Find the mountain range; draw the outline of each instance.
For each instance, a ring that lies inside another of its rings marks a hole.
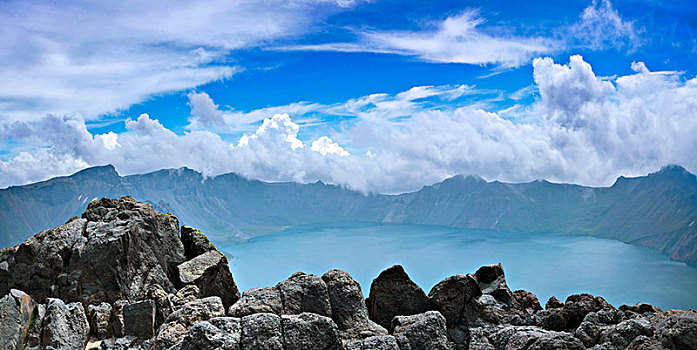
[[[97,198],[129,195],[138,200],[151,203],[157,210],[174,214],[184,224],[200,228],[216,243],[223,246],[246,238],[280,231],[289,226],[312,223],[350,221],[408,223],[521,232],[548,232],[609,238],[652,248],[670,255],[672,259],[697,265],[697,177],[680,166],[670,165],[646,176],[630,178],[620,177],[611,187],[591,187],[568,184],[557,184],[542,180],[525,183],[488,182],[476,176],[456,176],[413,192],[396,195],[364,194],[341,187],[320,182],[305,184],[287,182],[271,183],[248,179],[233,173],[208,178],[189,168],[169,169],[138,175],[120,176],[111,164],[86,169],[72,175],[23,186],[14,186],[0,190],[0,246],[5,247],[17,244],[35,233],[61,224],[84,211],[88,203]]]

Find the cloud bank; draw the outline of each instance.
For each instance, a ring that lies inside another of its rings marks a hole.
[[[670,163],[680,164],[695,172],[697,168],[697,78],[685,79],[679,72],[652,72],[640,61],[631,65],[635,73],[610,79],[596,76],[591,67],[581,56],[572,56],[567,64],[558,63],[549,58],[538,58],[533,63],[535,85],[538,95],[536,102],[518,112],[517,118],[504,118],[491,105],[472,103],[457,105],[443,102],[478,93],[476,88],[467,86],[416,87],[398,94],[372,94],[333,105],[295,103],[295,114],[270,114],[293,106],[279,106],[246,113],[220,110],[210,98],[202,92],[189,94],[193,122],[208,126],[176,134],[148,115],[125,121],[126,132],[91,135],[80,116],[47,116],[37,121],[0,124],[0,142],[20,142],[43,146],[0,162],[0,186],[24,183],[46,178],[46,174],[69,173],[89,165],[112,163],[123,174],[146,172],[162,168],[191,167],[210,176],[233,171],[248,177],[271,181],[325,182],[343,185],[360,191],[393,193],[412,190],[458,173],[481,175],[486,178],[517,182],[538,179],[594,185],[610,185],[618,175],[632,176],[646,174]],[[295,121],[319,115],[352,117],[352,122],[332,135],[321,135],[304,139],[299,136],[302,125]],[[224,141],[216,130],[239,126],[235,117],[245,122],[262,121],[260,125],[233,142]]]

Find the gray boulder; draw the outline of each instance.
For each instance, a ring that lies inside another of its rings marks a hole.
[[[412,315],[422,313],[431,310],[431,303],[429,299],[422,289],[412,281],[400,265],[395,265],[383,271],[372,282],[369,296],[366,300],[367,307],[370,319],[374,321],[385,328],[390,329],[392,320],[395,316],[404,315]]]
[[[89,305],[87,311],[91,333],[98,339],[105,339],[110,337],[112,333],[112,324],[111,320],[112,312],[112,308],[110,304],[106,303],[102,303],[98,305]]]
[[[639,336],[645,336],[652,337],[654,333],[653,327],[648,320],[639,318],[641,319],[631,319],[620,322],[622,323],[605,328],[601,333],[599,343],[605,345],[610,348],[624,349]]]
[[[188,329],[198,322],[208,320],[215,317],[221,317],[225,316],[225,310],[220,297],[209,297],[187,303],[178,310],[169,315],[164,324],[159,327],[156,335],[151,342],[154,350],[168,349],[183,339],[184,336]]]
[[[463,324],[462,315],[466,306],[472,299],[482,295],[481,291],[477,282],[471,275],[458,274],[447,278],[435,285],[427,295],[440,313],[445,317],[447,323],[450,328]]]
[[[10,292],[0,299],[0,349],[15,350],[21,350],[23,345],[25,334],[29,333],[32,323],[32,316],[37,305],[31,297],[23,292],[18,290],[12,289]]]
[[[187,261],[177,266],[179,280],[183,284],[195,284],[199,289],[201,297],[216,296],[220,296],[226,309],[240,299],[240,294],[236,284],[230,272],[227,258],[220,252],[216,250],[210,250]]]
[[[281,318],[283,334],[283,341],[284,349],[289,350],[301,349],[308,350],[342,350],[343,348],[337,326],[330,318],[312,313],[304,313],[297,315],[283,315]]]
[[[349,274],[344,271],[335,269],[329,271],[322,276],[322,280],[326,283],[331,304],[332,318],[339,328],[342,339],[355,339],[383,335],[387,335],[387,330],[369,319],[368,312],[361,288],[358,282],[353,279]]]
[[[356,340],[346,343],[345,346],[346,350],[400,350],[400,349],[396,340],[393,336],[385,335],[383,336],[373,336],[360,340]]]
[[[453,346],[447,338],[446,321],[444,317],[437,311],[430,311],[420,314],[408,316],[395,316],[392,322],[394,330],[394,336],[398,342],[400,350],[452,350]]]
[[[67,302],[80,301],[86,305],[104,302],[112,303],[119,299],[136,300],[141,299],[149,285],[160,284],[168,293],[176,291],[172,282],[176,266],[184,261],[184,249],[179,238],[178,220],[173,216],[155,212],[150,204],[137,202],[128,196],[118,199],[101,199],[90,203],[82,218],[73,218],[60,227],[44,231],[27,239],[13,253],[3,253],[3,260],[0,264],[0,277],[6,281],[7,287],[21,289],[41,303],[48,297],[59,298]]]
[[[123,317],[125,326],[124,331],[125,335],[129,336],[133,336],[144,339],[149,339],[154,335],[155,319],[155,302],[152,300],[144,300],[135,303],[124,305],[123,310]]]
[[[549,298],[545,306],[545,309],[559,308],[563,308],[564,304],[564,303],[554,296],[553,296]]]
[[[100,350],[148,350],[150,345],[150,341],[131,336],[122,337],[113,339],[106,339],[101,342],[97,349]]]
[[[587,314],[581,324],[577,328],[574,333],[576,337],[582,341],[586,347],[591,347],[597,344],[600,340],[601,331],[609,326],[616,324],[622,321],[622,313],[616,310],[601,310]]]
[[[119,199],[102,198],[89,204],[82,216],[88,221],[83,234],[85,241],[72,246],[74,253],[71,260],[67,278],[62,288],[62,295],[69,300],[81,300],[89,303],[108,302],[112,303],[118,299],[137,300],[144,298],[149,286],[158,284],[168,292],[175,292],[173,268],[185,260],[184,249],[179,237],[178,220],[174,216],[155,212],[150,204],[137,202],[130,197],[123,197]]]
[[[182,306],[188,303],[196,300],[202,297],[199,288],[195,285],[187,285],[178,290],[175,294],[171,294],[169,295],[172,305],[173,310],[177,310]]]
[[[181,342],[169,349],[172,350],[192,350],[207,349],[236,350],[240,350],[241,332],[240,320],[237,318],[214,318],[208,321],[198,322],[188,330]]]
[[[490,337],[495,345],[497,349],[516,350],[529,350],[533,349],[538,350],[581,350],[585,349],[581,341],[575,338],[571,334],[564,332],[558,332],[546,330],[537,327],[529,326],[506,326],[498,331]]]
[[[616,310],[601,297],[595,297],[589,294],[578,294],[569,296],[562,307],[547,308],[535,314],[535,320],[536,324],[548,330],[559,331],[567,330],[572,331],[578,328],[588,313],[604,310]]]
[[[661,309],[653,305],[647,303],[643,303],[639,302],[634,305],[620,305],[619,310],[627,312],[628,311],[639,314],[650,313],[659,313],[663,311]]]
[[[295,273],[289,278],[277,284],[276,288],[279,290],[283,303],[283,314],[289,315],[300,314],[305,312],[309,312],[325,316],[331,316],[332,312],[327,286],[325,282],[318,276],[301,273]]]
[[[257,313],[273,313],[279,315],[283,313],[283,305],[280,292],[276,287],[266,287],[264,288],[255,288],[244,291],[240,299],[228,309],[228,315],[235,317],[242,317]]]
[[[83,219],[74,219],[61,226],[48,230],[43,231],[29,238],[20,245],[13,254],[13,265],[5,267],[9,270],[3,273],[12,276],[8,278],[8,287],[24,291],[39,303],[43,303],[47,297],[55,297],[60,296],[53,292],[57,289],[56,285],[58,281],[65,278],[71,259],[73,246],[80,240],[87,221]]]
[[[44,347],[52,347],[57,350],[68,350],[70,349],[81,350],[85,349],[89,334],[89,323],[81,303],[71,303],[66,305],[62,300],[50,298],[47,301],[46,314],[42,323],[41,344]]]
[[[657,335],[663,346],[669,349],[680,350],[697,349],[697,310],[692,309],[690,310],[668,310],[658,324],[657,331]]]
[[[283,350],[283,334],[280,316],[269,313],[260,313],[243,317],[241,320],[242,335],[241,342],[241,349]]]

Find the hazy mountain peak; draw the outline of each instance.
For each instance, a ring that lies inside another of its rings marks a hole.
[[[117,177],[120,176],[119,175],[114,166],[110,164],[106,164],[108,165],[96,166],[92,167],[81,170],[71,176],[77,177],[84,176]]]

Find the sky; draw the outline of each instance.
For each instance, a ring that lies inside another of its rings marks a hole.
[[[326,182],[363,192],[397,193],[414,190],[457,174],[478,175],[489,181],[524,182],[538,179],[595,186],[610,186],[618,176],[642,176],[673,163],[697,173],[697,3],[691,0],[662,1],[646,0],[493,1],[299,0],[176,1],[60,2],[0,0],[0,189],[70,174],[90,166],[113,164],[121,176],[169,168],[189,167],[210,176],[231,172],[266,181]]]

